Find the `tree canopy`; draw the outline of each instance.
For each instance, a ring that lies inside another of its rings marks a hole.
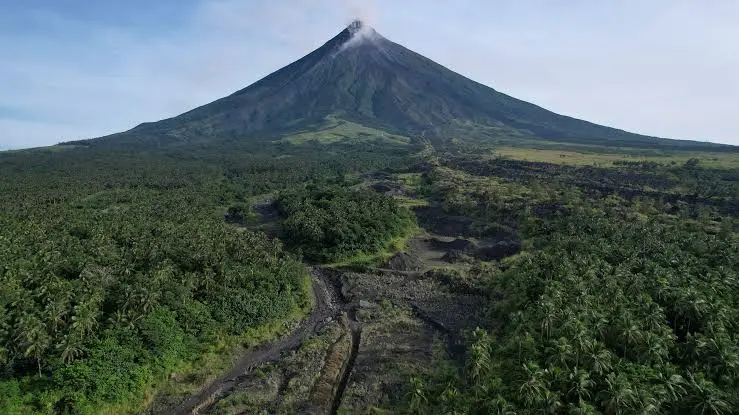
[[[415,219],[409,210],[400,206],[394,198],[367,189],[355,190],[335,185],[312,185],[307,187],[283,192],[277,201],[279,211],[283,218],[284,239],[288,246],[300,250],[306,258],[313,261],[328,262],[336,261],[359,252],[375,252],[383,249],[390,239],[402,234],[415,223]]]

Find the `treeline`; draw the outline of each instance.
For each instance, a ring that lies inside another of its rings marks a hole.
[[[409,210],[400,206],[394,198],[366,189],[356,191],[339,184],[331,185],[309,185],[303,188],[282,192],[277,201],[277,206],[282,217],[283,239],[288,246],[298,251],[308,260],[319,262],[334,262],[359,253],[373,253],[383,250],[392,238],[402,235],[415,223],[414,217]]]

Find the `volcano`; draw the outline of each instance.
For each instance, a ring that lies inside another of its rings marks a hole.
[[[474,140],[543,140],[569,143],[637,147],[715,146],[707,143],[671,140],[635,134],[558,114],[535,105],[509,96],[454,72],[435,62],[383,37],[372,28],[359,21],[355,21],[321,47],[304,57],[233,94],[175,117],[157,122],[142,124],[127,132],[107,137],[102,141],[124,144],[133,141],[158,143],[204,141],[221,139],[274,140],[296,134],[304,134],[344,122],[413,139],[443,141],[458,138]]]

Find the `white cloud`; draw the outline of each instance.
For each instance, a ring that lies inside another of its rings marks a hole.
[[[560,112],[613,126],[659,136],[701,139],[739,144],[739,126],[734,121],[739,96],[739,3],[732,0],[691,1],[685,0],[624,0],[617,2],[522,0],[431,2],[416,0],[363,2],[359,0],[201,0],[181,27],[153,35],[132,27],[108,27],[57,14],[41,13],[33,18],[45,20],[58,36],[20,35],[0,32],[0,52],[4,57],[0,75],[0,145],[17,147],[52,144],[61,140],[91,137],[125,130],[141,122],[169,117],[233,92],[317,48],[356,16],[373,22],[380,33],[459,72],[499,90]],[[13,108],[25,114],[33,114],[33,119],[3,118],[2,108]]]

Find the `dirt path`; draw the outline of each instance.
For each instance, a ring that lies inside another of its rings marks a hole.
[[[330,318],[334,318],[344,310],[345,306],[340,293],[334,283],[324,273],[317,269],[311,269],[315,299],[315,307],[309,318],[300,323],[290,335],[271,343],[266,344],[249,351],[236,361],[232,370],[228,373],[214,380],[197,394],[189,398],[177,406],[161,412],[161,414],[182,415],[198,414],[202,410],[207,408],[216,401],[227,395],[242,383],[248,379],[250,371],[265,363],[279,359],[284,351],[297,349],[306,338],[315,333],[319,326]]]

